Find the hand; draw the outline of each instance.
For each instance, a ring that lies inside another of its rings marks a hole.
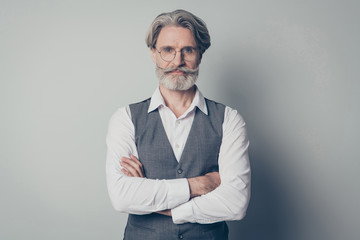
[[[190,192],[190,196],[191,198],[203,195],[212,191],[218,187],[221,183],[221,181],[220,176],[218,172],[210,172],[203,176],[196,177],[187,179],[189,184]]]
[[[124,174],[130,177],[139,177],[143,178],[145,177],[144,173],[143,166],[141,163],[134,155],[130,154],[130,158],[124,157],[121,158],[120,164],[123,168],[121,170]]]
[[[171,211],[170,209],[166,210],[156,212],[156,213],[168,216],[172,216]]]

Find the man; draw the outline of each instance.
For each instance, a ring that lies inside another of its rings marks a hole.
[[[153,61],[156,65],[156,72],[159,79],[159,86],[150,99],[118,109],[110,120],[107,141],[108,150],[106,167],[108,190],[114,208],[121,212],[129,213],[124,239],[134,240],[139,239],[190,239],[223,240],[228,238],[228,230],[225,220],[239,220],[245,216],[250,196],[250,167],[248,157],[248,141],[245,127],[245,123],[237,111],[221,104],[204,98],[195,84],[203,54],[210,45],[210,37],[205,23],[191,13],[183,10],[177,10],[172,12],[160,14],[150,26],[146,39]]]

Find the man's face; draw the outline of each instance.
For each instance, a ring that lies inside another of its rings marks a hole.
[[[188,29],[182,27],[170,26],[166,26],[160,32],[157,40],[156,49],[151,50],[152,59],[157,67],[156,72],[162,85],[171,90],[187,90],[194,85],[198,75],[198,66],[200,62],[199,52],[196,50],[195,58],[189,61],[185,56],[187,49],[195,49],[197,48],[196,42],[191,31]],[[159,51],[167,51],[171,48],[175,50],[176,54],[173,60],[169,61],[166,61],[161,58]]]

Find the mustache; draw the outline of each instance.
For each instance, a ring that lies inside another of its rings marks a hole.
[[[194,68],[196,69],[191,69],[187,67],[174,67],[162,68],[158,66],[156,67],[161,70],[166,74],[167,74],[173,71],[181,71],[185,73],[186,74],[194,74],[198,72],[199,68],[200,67]]]

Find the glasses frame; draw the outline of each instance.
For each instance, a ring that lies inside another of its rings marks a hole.
[[[182,57],[183,57],[184,61],[191,62],[196,60],[198,52],[198,48],[196,47],[192,47],[188,46],[190,47],[185,47],[181,49],[180,50],[180,51],[176,51],[174,48],[170,47],[171,48],[175,50],[173,57],[171,60],[165,60],[162,55],[161,53],[164,49],[164,48],[168,48],[166,47],[165,47],[162,49],[159,51],[156,47],[155,49],[160,55],[161,59],[164,61],[169,62],[173,61],[176,57],[176,54],[179,52],[180,52]],[[185,54],[183,53],[184,49],[186,49],[187,48],[192,48],[195,52],[196,50],[196,55],[194,60],[186,60],[185,58]]]

